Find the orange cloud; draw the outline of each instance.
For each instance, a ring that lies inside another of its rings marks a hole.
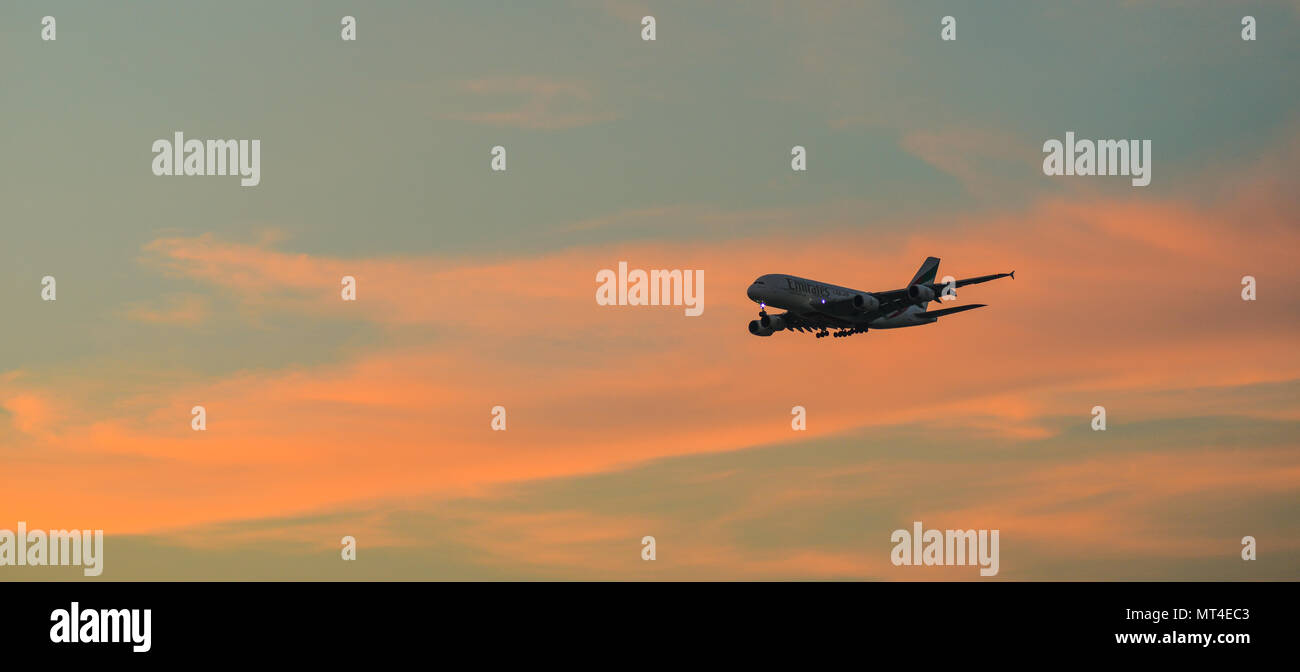
[[[1112,422],[1213,413],[1242,386],[1300,379],[1295,303],[1300,287],[1290,256],[1300,237],[1285,211],[1252,194],[1248,206],[1231,199],[1206,208],[1177,202],[1093,197],[1045,201],[1020,212],[964,217],[955,222],[913,221],[888,229],[680,244],[620,243],[523,258],[452,262],[427,258],[341,259],[280,252],[268,241],[251,246],[209,236],[161,238],[145,248],[148,263],[232,293],[249,310],[371,321],[395,332],[419,326],[422,343],[371,347],[341,362],[304,369],[244,372],[180,385],[156,384],[107,408],[79,406],[56,422],[35,399],[48,392],[31,386],[10,391],[11,422],[23,432],[40,427],[47,436],[19,440],[67,463],[24,462],[25,480],[5,485],[5,504],[23,502],[28,510],[105,518],[122,531],[148,531],[223,519],[285,515],[387,497],[474,494],[503,483],[609,471],[663,457],[734,450],[790,440],[790,407],[808,408],[807,439],[913,422],[1021,441],[1052,437],[1055,416],[1075,416],[1085,427],[1093,404],[1107,405]],[[962,276],[1017,269],[1017,278],[961,290],[959,300],[991,304],[932,326],[823,341],[791,334],[755,339],[744,328],[757,311],[743,291],[756,275],[783,271],[865,289],[897,288],[928,253],[944,257],[941,273]],[[680,307],[603,307],[595,304],[595,273],[622,260],[641,268],[703,268],[705,315],[687,318]],[[1294,405],[1272,403],[1237,410],[1262,418],[1294,418]],[[1243,302],[1237,294],[1242,274],[1261,277],[1261,301]],[[208,408],[208,432],[191,431],[189,409],[197,403]],[[509,431],[490,431],[490,407],[507,407]],[[339,300],[343,275],[358,278],[358,301]],[[51,495],[50,482],[76,482],[80,499]],[[1244,231],[1231,214],[1243,206],[1252,210],[1252,228]],[[1223,390],[1192,398],[1167,392],[1202,388]]]
[[[52,407],[48,400],[39,395],[27,393],[20,393],[5,397],[0,402],[0,407],[10,414],[12,424],[19,430],[28,434],[36,434],[49,425],[53,415]]]

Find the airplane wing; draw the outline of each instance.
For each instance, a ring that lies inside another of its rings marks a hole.
[[[851,320],[819,312],[798,313],[791,311],[787,311],[776,316],[784,321],[787,329],[797,331],[820,331],[826,329],[833,329],[851,327],[858,323]]]
[[[908,288],[872,293],[881,303],[879,314],[888,315],[902,310],[917,302],[910,299],[908,295]],[[982,283],[1006,277],[1014,278],[1015,271],[1007,273],[994,274],[955,280],[952,287],[956,288]],[[947,283],[937,281],[923,284],[932,289],[936,297],[942,297],[944,290],[948,287]]]
[[[1013,280],[1015,271],[1012,272],[981,276],[971,278],[956,280],[955,287],[961,287],[973,284],[978,284],[1005,277],[1011,277]],[[947,285],[943,283],[934,283],[937,288],[941,289]]]
[[[922,318],[936,318],[973,309],[984,307],[988,304],[972,304],[956,307],[922,312],[916,315]]]
[[[903,308],[910,304],[906,288],[903,289],[891,290],[883,292],[874,292],[873,294],[880,302],[880,312],[887,314],[893,310]]]

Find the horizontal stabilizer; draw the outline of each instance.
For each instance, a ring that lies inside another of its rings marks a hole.
[[[988,304],[973,304],[962,306],[923,312],[919,313],[917,316],[923,318],[936,318],[965,311],[986,306]]]

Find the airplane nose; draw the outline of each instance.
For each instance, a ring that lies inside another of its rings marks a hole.
[[[759,287],[755,284],[751,284],[747,291],[747,295],[751,300],[756,301],[760,301],[761,297],[759,293]]]

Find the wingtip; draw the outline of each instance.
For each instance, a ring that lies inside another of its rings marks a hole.
[[[1015,277],[1015,272],[1014,270],[1010,272],[1010,276],[1014,281]]]

